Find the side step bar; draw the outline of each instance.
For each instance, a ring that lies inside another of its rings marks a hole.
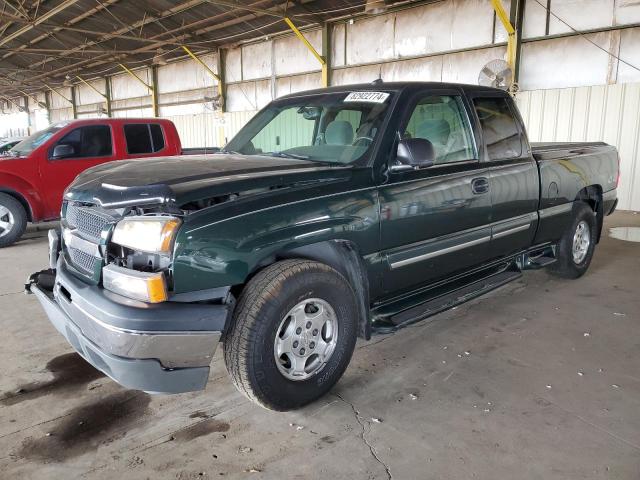
[[[435,295],[412,307],[390,315],[386,315],[382,312],[375,316],[373,323],[373,331],[377,333],[390,333],[398,329],[414,323],[463,303],[484,294],[516,279],[522,275],[520,268],[517,264],[513,263],[509,267],[479,279],[475,277],[470,282],[452,290]]]

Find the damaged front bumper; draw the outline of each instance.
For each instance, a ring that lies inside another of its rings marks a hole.
[[[226,304],[195,304],[172,302],[149,304],[129,299],[81,281],[66,270],[63,259],[58,259],[57,268],[42,271],[31,275],[25,289],[37,297],[51,322],[85,360],[125,387],[155,393],[179,393],[204,389],[208,379],[210,362],[223,332],[230,309]]]

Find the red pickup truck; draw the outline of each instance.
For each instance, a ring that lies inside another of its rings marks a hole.
[[[94,119],[67,121],[55,124],[30,136],[9,150],[8,155],[0,156],[0,247],[11,245],[23,235],[27,222],[39,222],[59,218],[63,192],[76,176],[88,168],[102,163],[133,158],[179,155],[183,153],[179,136],[174,124],[170,120],[148,119]],[[187,153],[199,153],[194,150]]]

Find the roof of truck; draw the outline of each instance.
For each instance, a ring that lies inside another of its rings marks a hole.
[[[375,82],[336,86],[302,91],[286,95],[280,98],[291,98],[303,95],[327,93],[336,93],[358,91],[377,91],[381,90],[388,91],[400,91],[409,88],[431,88],[454,89],[462,89],[466,91],[483,92],[491,92],[505,94],[506,92],[500,89],[476,85],[455,83],[435,82],[425,82],[409,81],[395,82],[373,81]]]

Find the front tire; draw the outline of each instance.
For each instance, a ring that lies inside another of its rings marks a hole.
[[[557,256],[557,262],[552,265],[550,271],[554,274],[561,277],[574,279],[582,276],[587,270],[591,262],[594,252],[597,239],[597,225],[595,212],[585,203],[580,202],[575,204],[573,221],[562,236],[558,245]]]
[[[27,215],[25,210],[21,203],[13,197],[4,193],[0,193],[0,248],[10,246],[22,237],[26,229],[27,221]]]
[[[262,270],[247,284],[239,298],[232,321],[224,341],[224,356],[227,369],[237,389],[251,400],[266,408],[279,411],[295,409],[314,401],[330,390],[344,373],[354,350],[357,333],[357,307],[353,290],[343,276],[327,265],[310,260],[292,259],[278,262]]]

